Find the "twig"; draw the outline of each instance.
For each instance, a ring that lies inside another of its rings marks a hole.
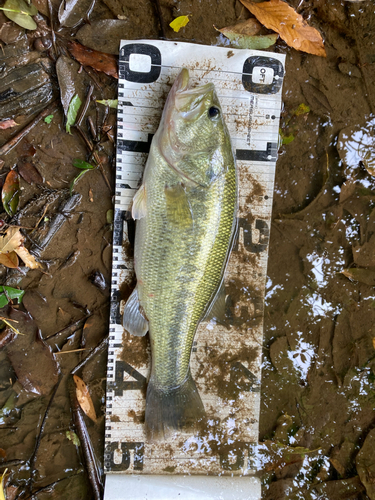
[[[19,335],[26,335],[22,333],[13,326],[4,318],[2,318],[2,321],[14,332]]]
[[[101,500],[102,492],[98,465],[97,465],[95,456],[85,422],[84,420],[83,413],[80,407],[76,396],[76,392],[73,380],[70,380],[70,394],[73,418],[77,433],[81,443],[81,448],[88,475],[93,492],[93,496],[95,500]]]
[[[164,27],[164,22],[161,10],[161,8],[159,0],[154,0],[154,1],[156,8],[157,14],[159,19],[160,29],[162,37],[162,38],[167,39]]]
[[[77,327],[77,329],[82,326],[85,321],[92,315],[90,314],[91,315],[87,315],[82,318],[81,318],[76,321],[65,327],[59,331],[52,334],[47,337],[44,338],[45,341],[50,339],[63,333],[67,330],[70,330],[66,333],[74,333],[70,331],[72,328]]]
[[[23,460],[17,459],[13,459],[15,460],[11,460],[4,462],[3,461],[0,465],[1,468],[7,467],[7,468],[19,465],[24,465],[26,462]]]
[[[83,473],[83,469],[75,474],[59,479],[54,482],[39,489],[35,491],[30,495],[25,498],[24,500],[28,500],[33,498],[38,495],[38,494],[49,490],[55,486],[57,484],[63,481],[70,479],[79,475]]]
[[[79,124],[74,125],[78,131],[92,154],[95,160],[99,167],[103,177],[111,193],[112,193],[112,188],[106,175],[102,164],[97,152],[94,147],[93,143],[90,140],[86,135],[82,128]]]
[[[58,56],[58,53],[56,43],[56,38],[54,29],[53,24],[53,10],[51,2],[51,0],[47,0],[48,8],[50,16],[51,28],[52,38],[52,42],[55,53],[55,58],[59,57]]]
[[[108,341],[108,336],[106,336],[96,347],[92,349],[84,359],[70,372],[72,376],[73,375],[76,374],[85,364],[99,352],[107,345]]]
[[[48,404],[41,424],[40,429],[35,445],[34,450],[29,462],[30,466],[30,480],[29,489],[32,497],[32,488],[34,477],[35,469],[35,464],[37,455],[41,440],[42,435],[44,431],[45,426],[48,414],[55,396],[58,388],[62,379],[61,373],[59,379],[54,388]]]
[[[52,239],[55,235],[61,228],[69,216],[80,202],[82,198],[81,194],[76,194],[65,200],[63,205],[57,214],[55,215],[47,233],[40,241],[35,241],[31,248],[32,252],[39,256],[42,251],[46,248]]]
[[[7,154],[10,151],[34,128],[37,124],[47,116],[54,112],[58,105],[57,99],[49,105],[38,115],[23,129],[19,133],[14,136],[5,144],[0,148],[0,156]]]
[[[92,85],[90,85],[86,98],[86,100],[82,109],[76,121],[76,126],[81,126],[82,124],[82,122],[90,104],[91,98],[93,92],[94,86]]]
[[[57,354],[55,355],[59,354],[64,354],[73,353],[81,351],[85,351],[89,349],[90,348],[80,348],[76,349],[67,351],[58,351],[53,354]]]

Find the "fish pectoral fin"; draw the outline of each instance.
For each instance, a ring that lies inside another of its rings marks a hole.
[[[123,327],[131,334],[135,336],[145,336],[149,328],[149,324],[147,319],[145,318],[140,309],[140,305],[139,301],[137,288],[135,288],[125,304],[123,316]]]
[[[191,208],[186,192],[184,187],[180,183],[170,187],[168,186],[165,187],[165,192],[167,211],[167,215],[168,221],[176,225],[183,227],[188,227],[193,224],[193,220]]]
[[[228,320],[225,313],[226,311],[226,294],[225,289],[224,280],[223,280],[207,312],[202,321],[208,321],[213,320],[217,323],[222,325],[229,329],[230,327]]]
[[[140,219],[146,216],[147,212],[147,202],[146,204],[147,199],[146,188],[144,184],[142,184],[140,188],[138,190],[133,199],[132,212],[132,216],[134,220]]]

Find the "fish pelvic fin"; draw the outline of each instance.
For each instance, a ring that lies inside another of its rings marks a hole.
[[[142,313],[140,309],[140,305],[138,295],[138,291],[136,287],[132,293],[129,297],[125,305],[123,315],[123,327],[131,334],[135,336],[145,336],[149,328],[149,324],[147,320]]]
[[[136,220],[145,217],[147,214],[147,197],[146,188],[144,184],[142,184],[134,196],[133,200],[132,211],[132,218]]]
[[[151,378],[148,384],[146,400],[146,406],[145,423],[147,436],[152,440],[159,440],[167,437],[171,431],[185,429],[194,427],[205,415],[205,410],[193,378],[189,372],[188,377],[182,385],[176,388],[164,391],[156,387]]]

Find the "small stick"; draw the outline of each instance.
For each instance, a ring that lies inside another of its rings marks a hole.
[[[97,137],[96,128],[93,121],[91,116],[89,116],[88,119],[88,121],[92,137],[95,143],[97,141]]]
[[[19,133],[14,136],[5,144],[0,148],[0,156],[7,154],[10,151],[35,127],[38,123],[46,117],[54,112],[58,105],[57,100],[55,100],[49,105],[38,115],[23,129]]]
[[[68,333],[74,333],[70,331],[70,328],[71,329],[75,327],[77,327],[77,329],[83,325],[87,318],[88,319],[91,315],[91,314],[83,317],[74,322],[60,330],[44,338],[45,341],[50,339],[54,337],[59,335],[59,334],[63,333],[67,330],[69,330],[69,331]]]
[[[24,500],[28,500],[32,499],[38,495],[38,494],[44,492],[42,491],[47,491],[54,487],[57,484],[70,478],[75,477],[83,473],[83,469],[75,474],[59,479],[54,482],[47,485],[35,491],[31,495],[27,496]]]
[[[55,53],[55,58],[57,58],[58,57],[58,53],[56,45],[56,38],[53,23],[53,9],[52,7],[51,0],[47,0],[49,13],[50,15],[51,28],[52,38],[52,42]]]
[[[77,399],[75,387],[72,379],[70,382],[70,394],[73,417],[73,421],[79,438],[81,443],[81,449],[83,454],[84,462],[86,466],[91,486],[92,486],[94,500],[101,500],[102,497],[101,486],[99,471],[95,456],[87,428],[84,420],[83,413]]]
[[[89,349],[90,348],[80,348],[76,349],[67,351],[58,351],[53,354],[57,354],[55,355],[59,354],[64,354],[73,353],[81,351],[85,351]]]
[[[97,151],[94,150],[94,146],[90,140],[86,135],[82,128],[79,124],[76,124],[75,126],[92,154],[99,167],[103,177],[111,193],[112,193],[112,189],[108,179],[104,171],[103,166],[99,157]]]
[[[99,352],[107,345],[108,341],[108,336],[106,336],[96,347],[92,349],[84,359],[71,371],[71,375],[73,375],[77,373],[85,364]]]
[[[159,0],[154,0],[154,2],[156,6],[157,14],[159,19],[161,35],[162,35],[162,38],[167,39],[164,27],[164,22],[161,10],[161,8]]]
[[[88,109],[93,91],[95,86],[91,85],[90,86],[87,94],[85,103],[80,113],[75,125],[77,126],[81,126],[82,124],[83,119]]]
[[[59,386],[62,379],[61,374],[54,388],[48,404],[41,424],[40,429],[35,445],[33,453],[29,461],[30,467],[30,482],[29,489],[31,495],[32,493],[32,489],[34,477],[35,469],[35,464],[37,455],[41,440],[44,430],[48,414],[57,391]]]

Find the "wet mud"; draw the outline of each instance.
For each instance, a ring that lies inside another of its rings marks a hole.
[[[326,498],[330,500],[374,498],[375,298],[371,277],[375,270],[374,243],[374,192],[373,161],[375,97],[375,15],[373,1],[353,2],[342,0],[289,0],[290,4],[324,35],[327,59],[291,50],[279,39],[273,50],[287,54],[279,155],[277,162],[265,306],[257,299],[262,294],[238,278],[227,283],[227,318],[248,332],[265,317],[262,374],[259,448],[248,453],[263,482],[263,498],[269,500]],[[109,212],[113,207],[115,171],[113,139],[116,111],[97,104],[96,100],[117,98],[117,80],[75,62],[77,92],[85,102],[89,88],[93,86],[87,117],[82,125],[83,133],[66,134],[63,107],[60,103],[61,75],[55,65],[59,50],[68,58],[68,42],[74,39],[95,50],[117,54],[119,39],[156,38],[213,44],[224,43],[212,26],[225,27],[250,16],[240,2],[181,0],[155,3],[106,0],[96,3],[87,23],[57,30],[59,1],[51,1],[54,39],[51,30],[51,11],[46,1],[38,0],[38,30],[32,33],[14,25],[0,11],[0,120],[14,118],[18,126],[0,131],[0,148],[57,98],[51,122],[41,121],[8,153],[0,155],[0,185],[12,167],[20,173],[20,203],[13,219],[2,213],[0,225],[15,224],[25,228],[26,245],[43,264],[43,269],[20,270],[0,267],[0,284],[26,289],[23,303],[1,308],[0,315],[19,330],[17,336],[8,325],[0,335],[0,475],[8,468],[5,489],[8,500],[33,498],[86,499],[97,498],[90,483],[82,445],[75,441],[69,373],[77,367],[90,392],[99,422],[85,420],[102,478],[106,365],[106,350],[101,348],[81,367],[80,363],[108,336],[112,229]],[[228,370],[231,352],[219,353],[207,345],[209,362],[200,372],[212,370],[211,381],[223,399],[236,398],[242,374],[230,377]],[[230,443],[237,431],[233,427],[224,435],[217,435],[219,424],[202,421],[198,434],[207,451],[225,457],[237,452]],[[136,368],[145,365],[149,357],[148,338],[130,338],[125,331],[123,360]],[[72,201],[69,188],[79,172],[73,165],[74,158],[93,163],[93,147],[102,166],[89,171],[74,184]],[[265,194],[256,180],[248,176],[253,188],[247,199],[250,214],[244,218],[242,230],[253,223],[250,206]],[[189,24],[177,34],[167,26],[178,15],[191,15]],[[244,349],[237,361],[253,362],[258,354],[255,349]],[[121,287],[121,299],[126,301],[135,283],[129,282]],[[257,261],[258,253],[242,252],[247,264]],[[143,413],[127,415],[137,423],[144,421]],[[253,306],[243,307],[244,298]],[[112,33],[101,40],[101,32]],[[174,473],[173,465],[164,472]]]

